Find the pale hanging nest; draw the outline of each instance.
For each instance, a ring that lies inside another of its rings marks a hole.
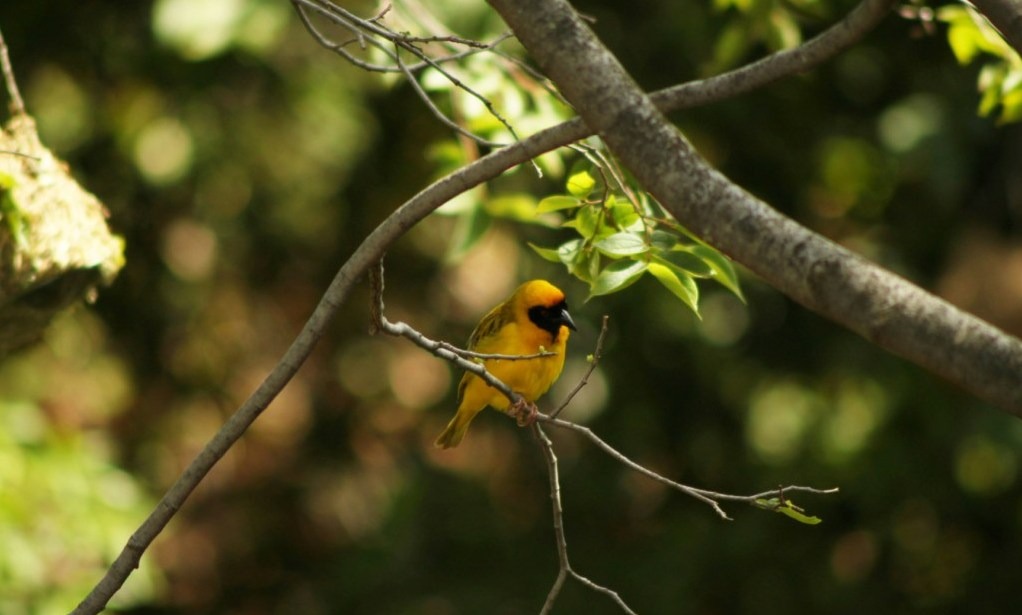
[[[124,240],[111,233],[106,223],[106,209],[96,197],[82,188],[71,176],[65,163],[56,158],[39,140],[34,120],[24,112],[15,112],[0,133],[0,356],[36,341],[54,316],[83,298],[94,300],[97,286],[111,283],[124,263]]]

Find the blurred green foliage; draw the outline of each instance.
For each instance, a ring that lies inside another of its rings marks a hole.
[[[400,79],[363,74],[314,44],[283,0],[161,0],[154,3],[6,3],[0,19],[25,96],[46,141],[110,209],[112,227],[127,238],[127,268],[96,305],[60,320],[45,342],[0,366],[0,612],[33,614],[63,611],[80,599],[163,491],[278,359],[347,255],[382,218],[432,179],[486,151],[448,133]],[[1019,480],[1022,425],[804,310],[739,269],[744,305],[728,286],[702,285],[697,319],[652,271],[622,291],[582,302],[591,288],[529,248],[589,242],[604,267],[655,250],[695,278],[715,271],[694,240],[628,233],[631,223],[617,196],[581,206],[569,180],[582,170],[596,186],[600,175],[583,155],[559,152],[503,175],[412,230],[388,255],[387,310],[432,335],[456,341],[521,278],[547,276],[567,290],[579,325],[564,374],[548,403],[559,400],[586,369],[602,313],[612,315],[604,360],[564,417],[586,423],[630,457],[681,481],[716,490],[752,493],[790,483],[841,487],[839,495],[795,500],[823,522],[810,526],[752,509],[727,508],[736,521],[723,523],[708,508],[629,472],[576,438],[556,432],[571,561],[580,572],[614,588],[641,613],[1009,613],[1017,603],[1015,575],[1022,562],[1022,491]],[[457,373],[400,340],[367,338],[365,295],[346,305],[307,366],[194,494],[118,600],[123,613],[536,613],[556,573],[544,463],[527,436],[494,412],[479,418],[461,448],[441,453],[430,445],[452,410]],[[820,69],[751,94],[674,118],[702,153],[721,170],[789,215],[1017,335],[1022,332],[1020,129],[976,116],[975,69],[960,66],[964,45],[893,16],[866,40]],[[604,2],[589,0],[579,7],[646,88],[694,78],[812,36],[853,5],[806,2]],[[520,65],[502,58],[496,75],[478,58],[457,67],[524,135],[567,114]],[[422,76],[437,106],[491,139],[507,139],[506,128],[433,74]],[[428,4],[459,35],[484,38],[502,30],[482,3],[446,1]],[[611,603],[571,585],[558,603],[558,613],[614,613]],[[616,224],[559,228],[562,206],[609,215]],[[376,16],[379,7],[357,2],[349,9]],[[499,75],[530,85],[513,91]]]

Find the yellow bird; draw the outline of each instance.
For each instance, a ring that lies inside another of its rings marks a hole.
[[[494,376],[531,403],[545,393],[560,375],[564,364],[566,343],[571,330],[577,330],[569,313],[564,293],[545,280],[533,280],[523,284],[506,300],[491,310],[479,323],[469,338],[468,349],[478,353],[513,355],[532,355],[545,351],[555,353],[549,356],[520,360],[484,360],[484,367]],[[502,393],[486,384],[481,378],[469,372],[464,374],[458,389],[459,405],[455,416],[436,440],[435,445],[444,449],[458,446],[474,417],[488,405],[502,411],[508,411],[509,401]]]

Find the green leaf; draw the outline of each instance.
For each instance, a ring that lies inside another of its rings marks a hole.
[[[687,247],[688,251],[702,259],[713,271],[713,278],[730,291],[744,303],[745,299],[741,291],[736,271],[728,258],[715,249],[704,244]]]
[[[596,184],[595,180],[588,171],[583,170],[574,173],[568,177],[567,184],[567,189],[570,194],[579,198],[585,198],[591,193]]]
[[[620,230],[640,231],[644,230],[644,225],[641,217],[637,212],[635,206],[630,202],[624,199],[618,200],[612,197],[608,199],[607,206],[614,224]]]
[[[648,270],[657,280],[686,305],[699,317],[698,304],[699,293],[697,285],[691,277],[677,274],[676,270],[662,264],[654,262],[648,265]]]
[[[756,38],[745,21],[732,21],[718,33],[713,52],[713,59],[704,70],[705,73],[714,74],[722,72],[738,64],[751,46],[755,38]]]
[[[688,251],[675,249],[677,250],[657,251],[657,260],[662,264],[674,268],[681,274],[702,278],[713,278],[713,271],[709,265],[702,259]]]
[[[561,259],[558,251],[560,250],[542,247],[527,241],[527,245],[535,251],[539,256],[545,260],[556,263],[561,263]]]
[[[579,207],[582,203],[578,197],[563,195],[554,195],[543,199],[539,202],[536,208],[536,213],[545,213]]]
[[[591,284],[598,274],[600,262],[599,254],[595,251],[590,249],[581,249],[576,253],[575,258],[572,262],[567,264],[568,271],[577,278],[587,283]]]
[[[612,257],[619,257],[630,256],[644,253],[649,250],[649,245],[645,242],[644,238],[634,233],[623,232],[619,232],[597,241],[593,245],[602,253]]]
[[[822,519],[816,516],[806,515],[804,509],[795,505],[789,500],[780,501],[776,498],[758,499],[754,502],[759,507],[782,514],[801,523],[809,525],[816,525],[822,522]]]
[[[646,270],[648,263],[643,260],[635,260],[622,259],[613,262],[603,269],[592,283],[590,289],[590,297],[609,294],[623,289],[638,280]]]
[[[572,239],[560,245],[557,250],[558,260],[565,265],[569,265],[573,263],[577,260],[582,244],[582,240],[578,239]]]
[[[600,224],[601,210],[602,208],[590,205],[580,208],[573,219],[563,223],[564,227],[574,228],[583,238],[590,239],[596,235]]]
[[[801,31],[792,13],[784,8],[776,7],[770,13],[767,25],[766,39],[772,50],[790,49],[799,45],[802,40]]]
[[[970,27],[967,22],[955,21],[948,30],[947,36],[949,45],[956,59],[960,65],[966,65],[970,63],[980,51],[980,43],[981,35],[975,27]]]
[[[651,243],[654,249],[660,251],[668,251],[680,242],[679,241],[678,236],[673,232],[657,229],[652,232],[651,237]]]

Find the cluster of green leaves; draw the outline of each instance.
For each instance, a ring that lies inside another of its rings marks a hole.
[[[708,74],[716,74],[735,67],[755,48],[761,45],[773,52],[798,46],[803,41],[800,20],[807,16],[814,18],[825,17],[826,4],[817,0],[714,0],[714,8],[721,12],[730,11],[734,14],[717,36],[711,61],[704,71]]]
[[[997,120],[1003,124],[1022,120],[1022,59],[1003,39],[993,26],[982,16],[966,4],[955,4],[942,7],[936,12],[938,20],[948,24],[948,38],[949,44],[958,62],[964,66],[981,57],[986,60],[979,74],[978,85],[982,94],[979,106],[980,115],[989,116],[999,109]]]
[[[650,195],[629,185],[603,163],[595,164],[591,160],[577,166],[568,176],[565,193],[544,198],[537,204],[536,215],[557,212],[567,217],[561,226],[574,229],[578,235],[555,248],[529,244],[544,259],[565,265],[571,274],[590,285],[590,297],[610,294],[625,289],[648,273],[698,315],[699,290],[696,279],[715,280],[741,299],[742,295],[735,271],[729,259],[688,231],[666,214]]]

